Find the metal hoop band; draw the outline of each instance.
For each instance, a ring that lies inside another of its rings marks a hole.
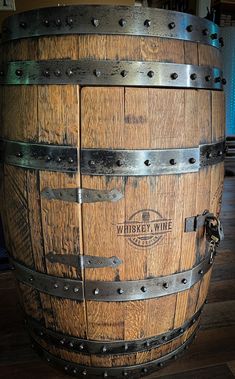
[[[22,61],[10,62],[0,68],[0,84],[11,85],[47,85],[78,84],[82,86],[122,86],[155,87],[188,88],[222,90],[223,86],[222,71],[218,68],[207,66],[200,66],[185,64],[179,64],[163,62],[129,61],[91,60],[72,60],[64,59],[62,60],[34,61]]]

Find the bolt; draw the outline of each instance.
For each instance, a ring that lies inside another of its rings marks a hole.
[[[186,28],[186,29],[188,32],[192,32],[193,30],[193,26],[192,25],[188,25]]]
[[[180,330],[181,335],[183,332],[184,334],[184,329],[182,327]]]
[[[223,152],[222,151],[218,151],[217,154],[218,156],[222,156],[223,154]]]
[[[68,371],[69,367],[68,369],[68,366],[65,366],[64,369],[66,371]]]
[[[52,157],[48,155],[47,157],[46,155],[46,161],[51,161]]]
[[[141,288],[142,293],[143,292],[147,292],[147,288],[144,286],[142,287]]]
[[[20,27],[24,29],[28,26],[27,25],[26,22],[22,22],[24,21],[20,22]]]
[[[47,362],[50,362],[51,361],[50,358],[47,358]]]
[[[147,373],[148,371],[148,369],[147,368],[143,368],[142,372],[143,370],[143,373]]]
[[[16,75],[20,77],[23,75],[23,71],[21,69],[17,69],[15,72]]]
[[[172,165],[176,165],[176,163],[175,159],[172,159],[168,162]]]
[[[128,345],[129,344],[125,343],[124,348],[125,352],[126,351],[128,350]]]
[[[1,77],[4,76],[4,70],[3,72],[1,69],[0,74]]]
[[[103,375],[103,377],[108,377],[108,374],[106,370]]]
[[[128,376],[128,372],[126,371],[124,371],[123,374],[123,376]]]
[[[31,276],[29,279],[30,282],[33,282],[34,280],[35,279]]]
[[[98,27],[99,25],[99,20],[95,18],[93,18],[92,21],[93,26]]]
[[[196,320],[195,317],[192,321],[193,325],[196,321]]]
[[[144,163],[145,165],[149,167],[150,165],[151,167],[151,163],[150,160],[146,160]]]
[[[171,76],[172,79],[175,80],[178,78],[178,74],[176,73],[172,73]]]
[[[94,294],[97,295],[99,294],[99,289],[97,287],[94,291]]]
[[[172,22],[168,24],[169,29],[174,29],[176,25],[174,24],[176,23]]]
[[[208,304],[208,299],[206,299],[204,303],[207,304]]]
[[[162,340],[166,342],[168,340],[167,337],[168,336],[164,336],[163,335]]]
[[[194,158],[190,158],[189,161],[190,164],[194,164],[196,161],[196,159]]]
[[[207,157],[208,159],[212,158],[212,153],[210,152],[207,153]]]
[[[77,374],[77,370],[75,368],[73,371],[74,374]]]
[[[124,69],[121,73],[122,76],[125,77],[127,76],[128,72],[125,70]]]
[[[64,345],[65,341],[63,340],[61,340],[60,343],[62,345]]]
[[[187,284],[187,279],[185,277],[183,280],[182,278],[182,283],[185,284]]]
[[[92,160],[91,159],[88,163],[90,167],[94,167],[95,166],[95,162]]]
[[[146,347],[149,347],[150,346],[150,342],[148,340],[146,343]]]
[[[196,80],[197,76],[194,72],[193,74],[190,75],[191,80]]]
[[[41,336],[45,335],[44,334],[41,330],[40,335]]]
[[[147,73],[148,77],[152,78],[154,76],[154,72],[152,71],[150,71]]]
[[[59,163],[61,163],[62,159],[61,157],[57,157],[56,161]]]
[[[164,365],[163,361],[162,363],[161,361],[159,364],[159,367],[163,367]]]
[[[148,20],[145,20],[144,24],[146,27],[150,27],[151,25],[151,20],[147,19]]]
[[[119,21],[119,25],[122,27],[124,27],[126,24],[127,23],[125,19],[120,19]]]
[[[209,36],[209,30],[207,29],[203,29],[203,32],[202,30],[203,35],[207,36],[208,34]]]

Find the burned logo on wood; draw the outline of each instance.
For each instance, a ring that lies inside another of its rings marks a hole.
[[[154,210],[150,209],[144,209],[136,212],[129,217],[129,219],[123,222],[116,225],[117,231],[117,236],[127,238],[129,243],[135,246],[142,248],[146,248],[154,246],[162,240],[166,234],[172,231],[172,219],[163,218],[160,213]]]

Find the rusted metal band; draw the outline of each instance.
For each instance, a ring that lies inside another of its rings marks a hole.
[[[42,292],[58,297],[79,301],[88,300],[106,302],[119,302],[141,300],[156,298],[188,290],[195,284],[200,281],[212,266],[213,260],[211,254],[207,254],[206,258],[202,260],[199,264],[192,269],[171,275],[141,280],[123,281],[86,281],[85,283],[79,280],[53,276],[41,273],[24,266],[16,261],[12,260],[13,265],[15,269],[16,276],[19,281],[32,287]]]
[[[53,355],[46,350],[41,347],[38,343],[34,342],[33,346],[40,355],[42,357],[47,360],[47,362],[60,368],[67,373],[72,375],[79,376],[100,377],[119,377],[117,378],[126,377],[132,378],[136,377],[138,378],[143,376],[148,375],[152,372],[157,370],[161,368],[165,365],[171,360],[176,359],[184,352],[193,341],[197,332],[197,328],[194,333],[180,346],[176,349],[158,359],[150,361],[149,362],[136,365],[127,366],[107,367],[94,367],[82,365],[64,360]]]
[[[120,355],[129,354],[137,352],[141,352],[150,350],[172,341],[181,336],[193,325],[194,325],[201,315],[203,306],[195,313],[195,314],[180,327],[159,335],[145,339],[131,340],[105,341],[90,340],[74,337],[60,333],[44,327],[36,320],[28,318],[26,322],[32,337],[36,336],[56,347],[77,353],[101,355]]]
[[[45,170],[67,172],[76,172],[80,171],[82,175],[99,175],[122,176],[143,176],[173,174],[179,174],[193,172],[197,172],[202,168],[206,166],[217,164],[223,161],[225,157],[225,142],[202,145],[193,148],[142,150],[133,150],[81,149],[80,154],[81,155],[80,162],[78,161],[79,151],[74,147],[58,145],[50,145],[19,142],[6,140],[0,142],[0,155],[2,160],[7,164],[20,167],[39,170]]]
[[[208,20],[184,13],[159,9],[143,7],[105,6],[89,6],[68,6],[40,9],[22,13],[10,17],[3,23],[2,38],[4,42],[17,39],[44,36],[82,34],[149,36],[183,40],[211,45],[218,48],[222,41],[219,35],[219,29],[217,25]]]
[[[72,60],[64,59],[62,60],[32,61],[23,61],[9,62],[0,68],[0,84],[7,85],[51,85],[78,84],[82,86],[114,86],[149,87],[191,88],[218,90],[222,90],[224,81],[222,76],[222,72],[219,68],[207,66],[200,66],[185,64],[181,64],[162,62],[96,60],[92,59]]]

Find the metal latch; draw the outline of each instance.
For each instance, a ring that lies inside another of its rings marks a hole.
[[[49,200],[55,199],[64,201],[69,202],[84,203],[103,202],[107,201],[110,202],[114,202],[122,199],[124,195],[116,189],[108,190],[100,190],[81,188],[64,188],[58,189],[46,188],[41,192],[41,196]]]
[[[185,232],[194,232],[198,230],[201,227],[205,226],[206,218],[210,216],[215,216],[207,210],[206,210],[200,215],[189,217],[185,219]]]
[[[114,268],[118,266],[122,263],[122,260],[115,256],[111,257],[105,257],[85,255],[65,254],[58,254],[54,251],[50,252],[46,255],[46,259],[53,264],[54,263],[59,263],[68,266],[78,268],[99,268],[110,267]]]
[[[216,247],[218,247],[220,242],[224,239],[224,233],[222,225],[219,219],[215,216],[211,214],[207,216],[205,224],[206,230],[206,238],[209,243],[210,261],[212,263],[214,259],[215,253],[216,255]]]

